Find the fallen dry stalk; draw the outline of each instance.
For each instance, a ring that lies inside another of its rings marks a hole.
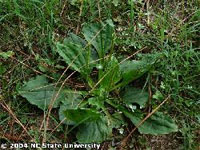
[[[125,150],[125,146],[126,146],[128,140],[135,131],[135,130],[141,126],[144,122],[156,112],[168,99],[169,101],[170,96],[170,95],[160,104],[150,113],[137,125],[136,126],[129,134],[128,136],[123,139],[121,143],[121,147],[120,150]]]
[[[23,129],[31,139],[33,139],[32,136],[31,136],[26,128],[16,116],[11,109],[5,102],[2,98],[1,96],[0,99],[0,105],[12,116],[15,120]]]

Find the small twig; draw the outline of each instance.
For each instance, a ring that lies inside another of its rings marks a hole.
[[[33,68],[26,64],[21,61],[20,61],[16,58],[14,57],[10,57],[15,60],[26,67],[31,69],[35,72],[39,74],[43,75],[50,79],[55,80],[54,78],[43,73]]]
[[[65,117],[55,128],[51,131],[50,135],[52,135],[55,130],[67,119]]]
[[[60,18],[63,14],[66,6],[66,2],[68,1],[65,1],[60,14]]]
[[[98,9],[99,19],[101,19],[101,10],[100,5],[100,1],[98,1]]]
[[[151,0],[147,0],[146,4],[147,2],[146,6],[147,4],[147,25],[151,24],[150,23],[150,18],[149,14],[150,16],[149,11],[149,1]]]
[[[152,90],[150,84],[148,86],[149,99],[148,100],[148,113],[152,112],[151,111],[151,107],[150,106],[152,98]]]
[[[81,0],[81,5],[79,14],[79,18],[76,30],[76,34],[80,33],[79,32],[81,20],[82,13],[83,9],[83,4],[84,6],[83,0]]]
[[[7,74],[10,74],[12,71],[13,73],[13,71],[19,64],[18,63],[16,64],[8,71],[7,70]],[[21,63],[25,63],[24,62],[29,60],[31,56],[28,57],[22,61],[21,62]]]
[[[26,128],[20,121],[13,112],[10,107],[6,104],[4,100],[0,99],[2,101],[3,101],[3,103],[1,102],[0,104],[4,109],[8,111],[8,112],[15,120],[23,129],[27,134],[27,136],[28,134],[30,138],[33,139],[32,136],[31,136]]]

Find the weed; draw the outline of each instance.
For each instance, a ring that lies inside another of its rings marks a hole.
[[[179,128],[178,132],[168,136],[177,139],[183,146],[176,145],[171,147],[178,147],[184,149],[194,149],[198,146],[199,110],[200,89],[199,84],[200,58],[199,47],[199,8],[200,4],[198,0],[188,1],[148,1],[90,0],[79,1],[75,0],[66,1],[56,0],[49,1],[27,0],[0,0],[0,99],[0,138],[1,142],[49,142],[67,142],[71,143],[77,140],[81,142],[95,140],[100,142],[114,138],[114,149],[116,148],[115,141],[120,141],[122,137],[128,137],[129,129],[133,127],[131,133],[135,131],[137,125],[140,133],[155,133],[161,130],[148,129],[149,125],[160,129],[155,122],[163,121],[167,129],[175,128],[174,123],[166,114],[172,116]],[[146,145],[156,146],[147,140],[145,145],[140,144],[140,138],[138,132],[134,137],[133,145],[128,146],[137,149],[137,140],[144,150]],[[159,107],[168,95],[170,96],[165,105],[159,108],[162,113],[155,113],[147,119],[142,119]],[[161,140],[170,143],[165,145],[173,144],[174,140],[160,136]],[[96,135],[89,134],[89,125]],[[101,147],[110,147],[111,143],[107,142]],[[24,100],[21,96],[27,99],[30,103]],[[103,128],[98,128],[99,124]],[[138,126],[142,122],[144,123]]]
[[[76,92],[71,91],[72,96],[69,98],[65,97],[71,92],[69,90],[61,89],[62,85],[54,94],[54,90],[52,86],[48,86],[46,78],[42,76],[38,76],[37,78],[27,82],[19,92],[22,96],[26,98],[31,104],[35,105],[44,110],[48,107],[51,112],[51,108],[58,108],[61,101],[60,111],[59,113],[61,119],[65,118],[68,120],[64,123],[80,127],[76,136],[79,142],[81,143],[102,142],[109,139],[112,133],[112,128],[117,128],[121,126],[123,121],[117,122],[115,120],[121,120],[122,118],[118,111],[120,111],[134,123],[137,127],[142,118],[142,114],[140,110],[136,109],[135,103],[139,105],[141,110],[144,106],[148,99],[148,93],[142,91],[142,90],[131,87],[127,87],[127,88],[122,95],[121,100],[111,96],[110,94],[126,86],[132,81],[139,78],[145,73],[150,70],[160,55],[146,56],[141,60],[135,60],[129,61],[127,58],[119,62],[114,55],[113,46],[114,42],[112,37],[114,33],[113,32],[114,25],[111,20],[107,20],[106,23],[98,24],[88,24],[83,29],[83,34],[87,42],[79,37],[73,34],[68,38],[64,40],[63,44],[57,42],[57,50],[59,54],[70,67],[81,75],[89,85],[90,89],[89,91]],[[168,134],[166,133],[177,131],[177,127],[169,117],[161,113],[158,112],[145,122],[145,123],[139,127],[139,132],[146,134]],[[96,68],[98,70],[97,81],[91,78],[92,69]],[[114,111],[112,114],[108,111],[109,109],[108,104],[112,106]],[[91,54],[96,52],[96,57]],[[128,111],[128,107],[133,111]],[[111,129],[107,127],[111,125]],[[152,125],[152,128],[147,127]],[[98,57],[97,61],[94,60]],[[151,118],[154,122],[150,120]]]

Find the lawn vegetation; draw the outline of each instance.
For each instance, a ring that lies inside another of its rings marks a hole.
[[[165,0],[155,1],[143,0],[71,0],[67,1],[61,0],[0,0],[0,143],[28,143],[101,143],[101,150],[162,149],[175,149],[194,150],[200,148],[200,35],[200,0],[179,0],[175,1]]]

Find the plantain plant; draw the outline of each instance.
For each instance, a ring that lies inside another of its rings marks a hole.
[[[134,125],[140,123],[144,116],[142,109],[144,109],[149,96],[147,91],[130,86],[129,83],[139,78],[152,69],[156,62],[159,58],[158,55],[145,56],[140,60],[130,60],[126,59],[119,62],[119,59],[115,56],[114,45],[114,26],[111,20],[108,20],[104,23],[98,23],[86,24],[83,28],[82,32],[84,39],[76,35],[71,33],[62,43],[58,42],[56,44],[56,50],[59,55],[70,68],[80,74],[80,75],[88,85],[87,91],[76,91],[66,87],[61,90],[52,108],[59,108],[59,119],[61,120],[65,119],[64,124],[77,127],[78,128],[76,136],[80,143],[102,142],[111,138],[113,128],[117,129],[126,124],[125,118],[129,118]],[[45,76],[38,76],[35,78],[31,79],[23,85],[23,87],[19,90],[19,94],[27,99],[32,104],[43,110],[47,109],[51,103],[51,101],[59,89],[50,83]],[[177,126],[171,118],[161,112],[156,112],[139,127],[138,131],[143,134],[152,134],[156,135],[161,134],[165,134],[178,131]]]

